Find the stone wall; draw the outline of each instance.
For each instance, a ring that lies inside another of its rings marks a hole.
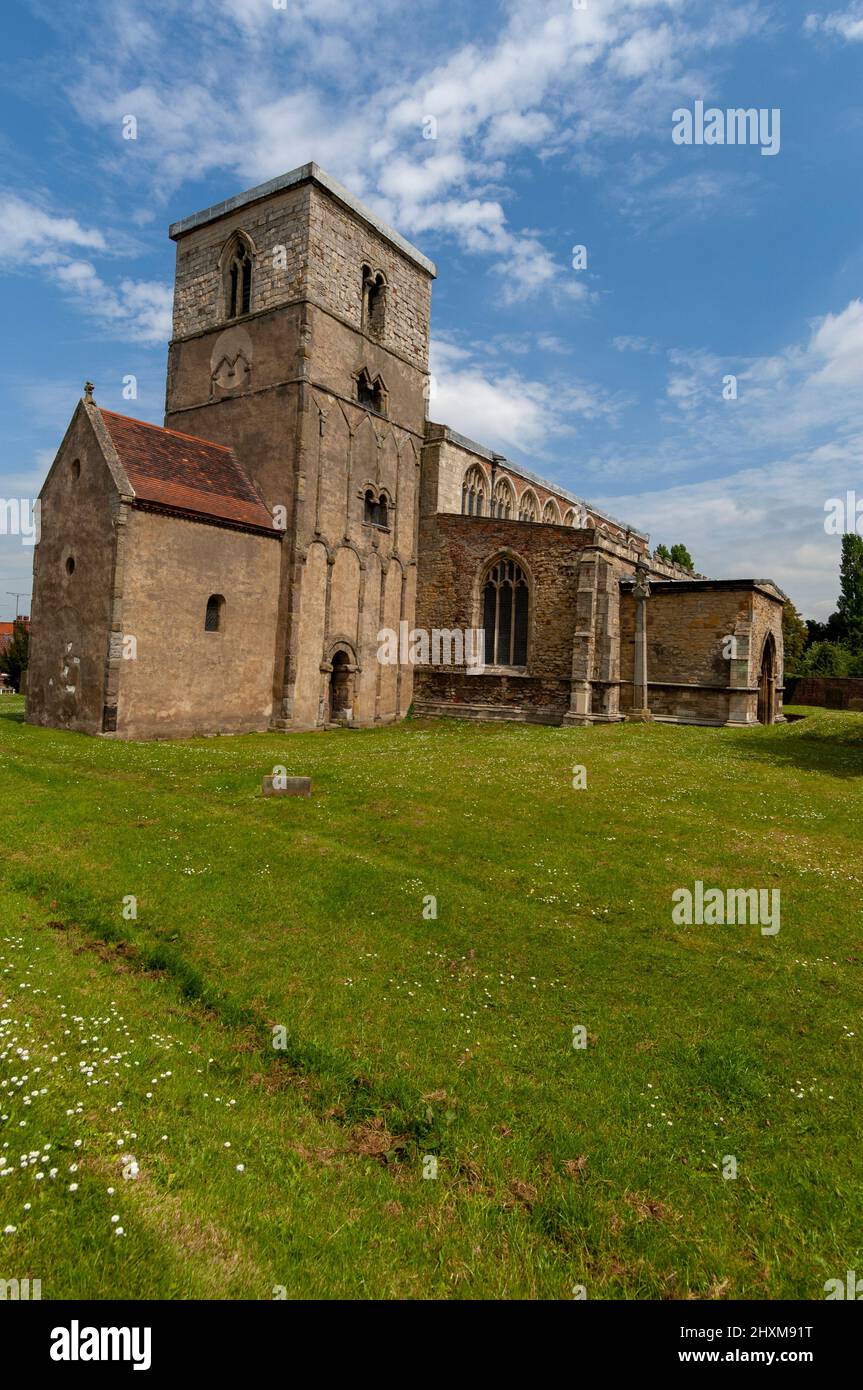
[[[273,197],[237,209],[180,236],[177,242],[173,320],[173,337],[179,338],[210,329],[224,323],[226,315],[225,291],[221,260],[223,250],[235,232],[241,231],[251,239],[253,252],[252,313],[260,312],[300,297],[305,284],[311,193],[310,184],[302,184],[282,191]],[[285,247],[285,257],[273,255],[276,247]]]
[[[804,676],[797,678],[789,678],[789,684],[793,681],[792,693],[785,698],[795,704],[817,706],[833,709],[863,711],[863,678],[843,677]]]
[[[757,687],[763,644],[769,631],[776,641],[780,674],[782,655],[781,632],[782,600],[758,591],[753,581],[653,581],[647,609],[649,706],[655,718],[706,723],[755,723],[757,716]],[[626,587],[621,595],[621,711],[628,712],[632,707],[634,655],[635,601]],[[730,639],[735,638],[737,657],[725,654],[734,651]]]
[[[361,327],[362,293],[361,266],[367,263],[374,273],[382,271],[387,281],[384,330],[379,341],[390,351],[399,353],[423,371],[427,370],[430,317],[431,277],[378,232],[369,226],[321,187],[311,185],[308,260],[305,293],[310,300],[344,319],[352,328]]]
[[[569,513],[577,513],[568,526],[585,517],[587,530],[597,526],[611,538],[626,543],[631,535],[626,529],[587,504],[580,504],[550,483],[526,476],[506,460],[457,435],[446,426],[428,423],[423,463],[436,482],[436,489],[428,493],[427,509],[461,515],[463,507],[462,486],[469,469],[476,468],[482,473],[485,483],[484,515],[490,515],[490,505],[494,490],[503,479],[507,483],[511,500],[511,520],[517,520],[526,494],[531,493],[536,500],[538,520],[542,521],[546,505],[550,503],[556,514],[555,521],[545,524],[562,524]],[[632,539],[640,551],[647,550],[644,540],[632,532]]]
[[[265,730],[271,718],[281,542],[277,537],[240,531],[133,508],[129,512],[122,605],[122,634],[137,638],[136,657],[119,661],[117,735],[124,738],[172,737]],[[204,631],[207,600],[212,594],[225,597],[223,621],[219,631]]]
[[[592,534],[566,527],[441,514],[421,517],[416,625],[417,629],[467,629],[481,626],[480,581],[487,563],[502,552],[520,563],[527,577],[530,591],[527,673],[466,673],[461,670],[416,666],[414,676],[414,704],[419,711],[449,706],[448,712],[481,714],[484,709],[518,718],[538,717],[559,723],[569,707],[572,664],[573,630],[580,554]]]
[[[125,513],[86,411],[82,405],[76,412],[41,494],[41,542],[35,547],[27,715],[29,722],[96,734],[102,730],[112,613],[112,597],[118,532],[122,532]]]
[[[389,351],[398,352],[423,371],[427,369],[431,276],[361,218],[318,185],[308,182],[281,190],[257,202],[244,205],[178,236],[175,278],[173,336],[178,339],[226,325],[226,303],[223,252],[236,232],[243,232],[253,247],[253,265],[251,311],[234,322],[245,325],[251,316],[300,300],[312,301],[358,329],[362,322],[362,264],[384,273],[387,282],[385,325],[380,341]]]
[[[271,507],[281,506],[286,524],[274,682],[274,722],[285,728],[311,728],[327,722],[331,663],[338,654],[350,664],[350,707],[354,723],[383,722],[403,715],[411,699],[411,671],[378,668],[378,630],[413,618],[420,449],[424,432],[431,275],[384,235],[317,183],[306,181],[179,234],[175,334],[170,351],[166,422],[173,428],[231,445]],[[256,245],[251,313],[226,325],[220,263],[222,248],[238,228]],[[372,327],[363,322],[363,265],[386,278],[384,326]],[[385,398],[380,412],[358,403],[358,380],[362,372],[381,383]],[[372,524],[365,516],[365,493],[370,488],[386,508],[386,525]],[[281,241],[289,247],[285,270],[272,267],[272,247]]]

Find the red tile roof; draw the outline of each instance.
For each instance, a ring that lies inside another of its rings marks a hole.
[[[101,416],[138,500],[279,535],[262,497],[230,448],[102,409]]]

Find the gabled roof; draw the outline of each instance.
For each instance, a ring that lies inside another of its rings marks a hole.
[[[231,448],[98,408],[102,420],[133,491],[136,502],[147,503],[196,516],[264,531],[278,536],[272,517],[256,487],[237,460]]]

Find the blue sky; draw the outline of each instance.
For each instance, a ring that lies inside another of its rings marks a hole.
[[[0,197],[4,310],[0,499],[35,498],[87,377],[100,403],[161,423],[173,264],[168,222],[309,160],[318,162],[435,260],[432,415],[649,531],[654,542],[687,542],[699,570],[717,577],[773,577],[809,616],[824,618],[836,603],[839,539],[824,533],[825,502],[854,488],[863,500],[863,187],[863,0],[823,5],[787,0],[597,0],[512,0],[508,4],[330,0],[189,0],[22,0],[4,12]],[[674,111],[705,106],[780,111],[781,140],[775,156],[752,144],[679,145],[672,140]],[[0,618],[15,613],[7,590],[29,590],[32,550],[17,536],[0,534]],[[137,377],[138,400],[123,401],[123,378]],[[587,247],[587,268],[572,268],[575,245]],[[137,139],[122,139],[127,115],[137,119]],[[724,399],[723,382],[737,377],[737,399]]]

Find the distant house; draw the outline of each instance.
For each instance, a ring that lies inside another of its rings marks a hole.
[[[11,643],[14,629],[14,622],[0,622],[0,653]],[[14,692],[6,674],[0,670],[0,695],[13,694]],[[22,619],[28,630],[30,623],[29,616]]]

